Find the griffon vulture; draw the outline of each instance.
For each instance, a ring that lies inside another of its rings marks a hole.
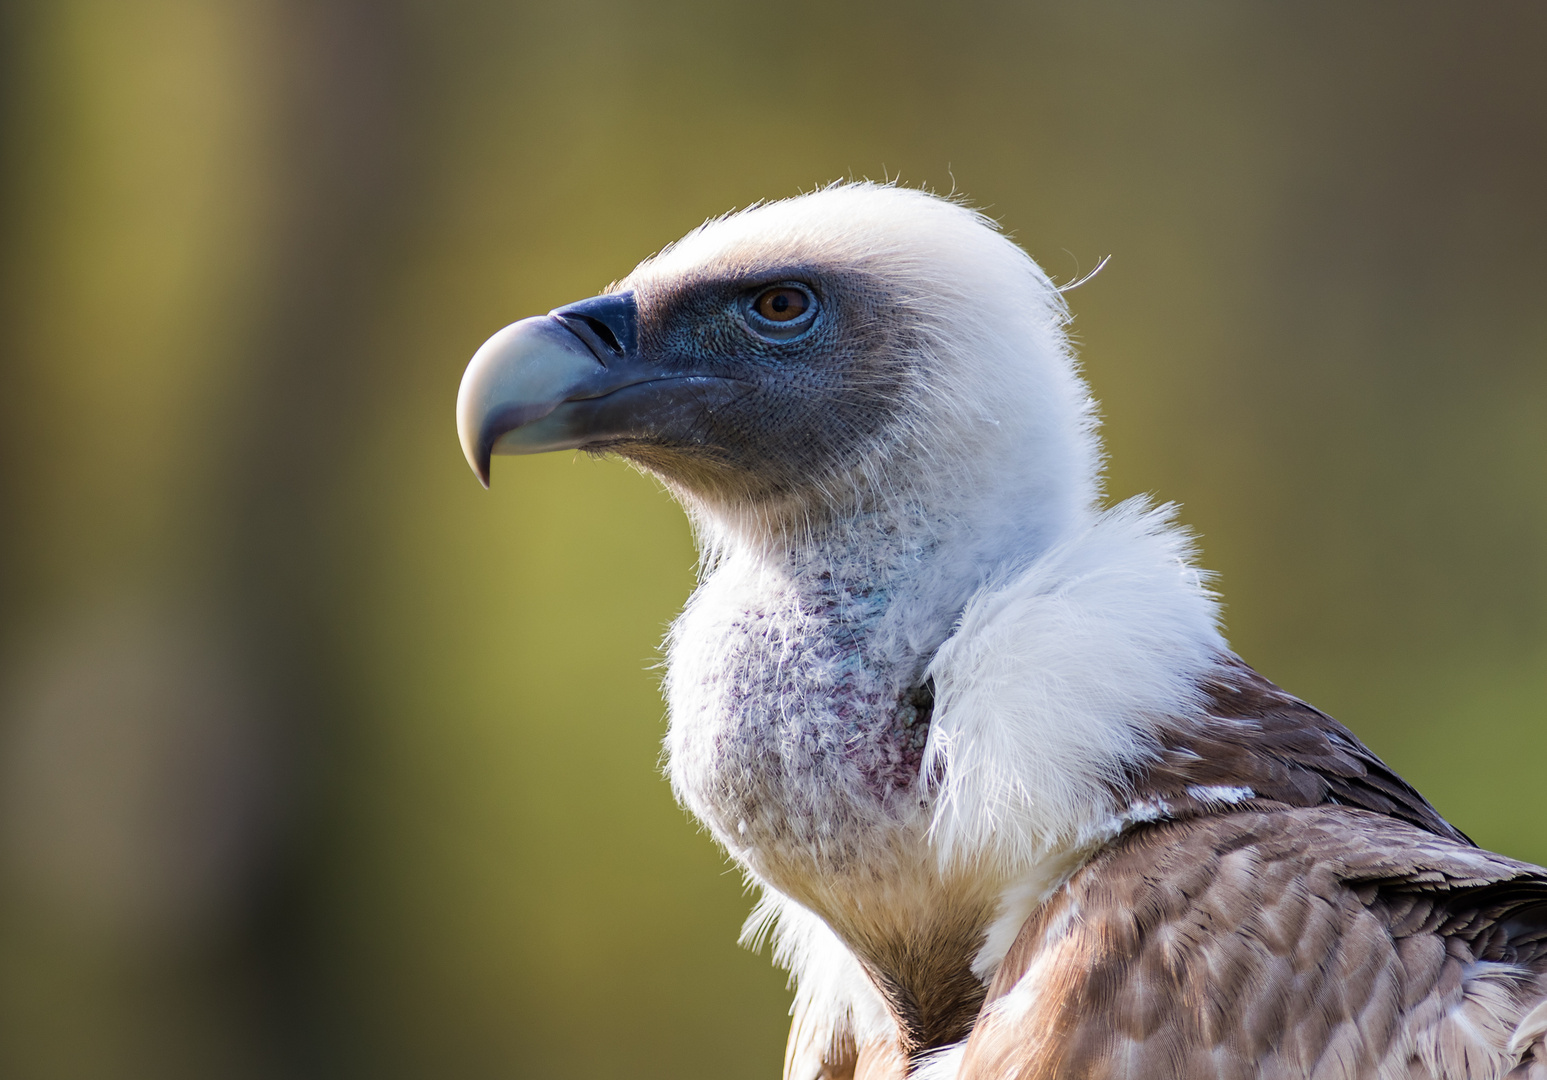
[[[1134,500],[1103,508],[1094,409],[1065,337],[1066,306],[1045,274],[986,218],[952,201],[897,187],[856,182],[713,219],[647,261],[607,293],[504,328],[475,354],[460,388],[457,425],[469,463],[486,483],[492,454],[573,449],[617,454],[660,478],[689,513],[702,553],[701,582],[668,637],[669,772],[675,791],[762,890],[748,933],[769,933],[796,986],[786,1078],[1020,1080],[1059,1077],[1547,1078],[1547,871],[1478,849],[1342,725],[1259,676],[1227,648],[1215,600],[1168,508]]]

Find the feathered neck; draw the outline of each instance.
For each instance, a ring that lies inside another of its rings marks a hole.
[[[939,589],[943,603],[955,595],[954,580],[984,580],[988,575],[1024,565],[1088,527],[1098,513],[1094,505],[1099,488],[1095,476],[1056,479],[1023,448],[989,445],[1002,440],[985,438],[946,466],[935,462],[928,468],[856,483],[846,491],[829,491],[776,501],[730,503],[711,500],[695,492],[673,489],[693,528],[704,578],[726,563],[761,566],[773,573],[812,566],[837,578],[893,586],[912,581],[926,590]]]
[[[1029,912],[1098,843],[1124,827],[1123,775],[1156,752],[1153,724],[1197,708],[1198,681],[1220,653],[1215,606],[1167,514],[1132,503],[1084,519],[1051,544],[1028,542],[1012,515],[976,520],[856,516],[784,546],[726,545],[671,634],[666,688],[673,718],[668,740],[671,779],[680,799],[769,893],[761,911],[789,915],[776,935],[803,988],[824,986],[820,942],[835,934],[880,985],[905,989],[889,1006],[897,1017],[930,986],[973,985],[996,965]],[[844,1008],[857,1014],[869,999],[859,990]]]

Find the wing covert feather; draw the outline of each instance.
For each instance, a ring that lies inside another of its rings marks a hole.
[[[1547,990],[1547,872],[1453,841],[1387,816],[1340,806],[1205,816],[1139,828],[1099,854],[1026,924],[990,988],[989,1000],[968,1044],[959,1080],[1040,1080],[1044,1078],[1497,1077],[1538,1066],[1529,1047],[1508,1044]]]

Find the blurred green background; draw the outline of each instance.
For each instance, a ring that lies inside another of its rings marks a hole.
[[[499,325],[593,293],[709,214],[845,176],[891,177],[968,194],[1064,282],[1113,257],[1071,300],[1088,374],[1105,406],[1114,497],[1147,490],[1181,502],[1226,595],[1232,643],[1263,672],[1346,721],[1484,845],[1547,862],[1547,9],[1528,3],[759,4],[362,0],[15,0],[3,8],[0,373],[0,1074],[11,1079],[776,1077],[788,1000],[780,974],[733,943],[748,904],[738,877],[676,807],[656,769],[664,715],[650,668],[664,627],[691,588],[693,553],[681,515],[650,481],[615,463],[572,458],[500,459],[486,494],[461,460],[451,410],[464,360]]]

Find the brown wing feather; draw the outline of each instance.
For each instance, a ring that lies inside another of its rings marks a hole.
[[[1515,1063],[1505,1048],[1519,1021],[1547,991],[1547,871],[1496,856],[1385,816],[1333,806],[1202,816],[1138,829],[1097,856],[1026,924],[989,990],[989,1001],[969,1042],[960,1080],[1028,1080],[1057,1077],[1228,1077],[1503,1076]],[[1477,967],[1477,960],[1511,967]]]
[[[1292,806],[1343,805],[1393,817],[1449,839],[1470,843],[1461,832],[1444,820],[1429,802],[1339,722],[1279,688],[1234,656],[1227,656],[1201,688],[1206,700],[1206,716],[1164,726],[1159,733],[1162,749],[1158,758],[1137,767],[1124,779],[1125,790],[1146,800],[1166,803],[1174,816],[1217,811],[1218,805],[1206,805],[1190,789],[1214,787],[1251,788],[1257,799]]]
[[[1503,1048],[1515,1034],[1516,1077],[1547,1080],[1547,1002],[1521,1020],[1547,993],[1547,872],[1480,851],[1345,727],[1264,679],[1231,655],[1203,685],[1207,715],[1161,728],[1159,754],[1120,779],[1120,794],[1164,808],[1169,820],[1134,830],[1105,849],[1028,921],[1000,970],[972,1032],[959,1080],[1059,1077],[1503,1076],[1511,1062]],[[835,1080],[891,1080],[905,1075],[907,1056],[897,1043],[856,1048],[850,1042],[825,1055],[823,1076]],[[923,1039],[905,1023],[915,1052],[960,1036]]]

